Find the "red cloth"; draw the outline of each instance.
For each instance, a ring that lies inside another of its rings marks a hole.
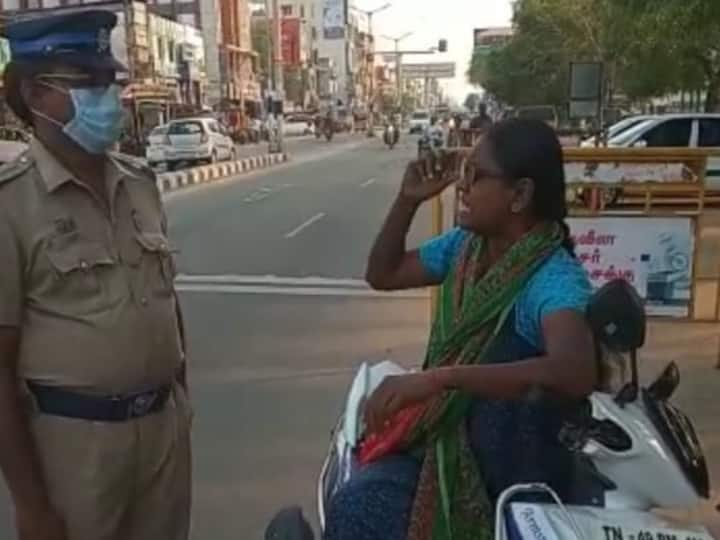
[[[419,404],[399,411],[382,432],[368,435],[360,444],[358,454],[358,458],[361,465],[366,465],[400,449],[407,440],[409,435],[420,419],[425,408],[424,404]]]

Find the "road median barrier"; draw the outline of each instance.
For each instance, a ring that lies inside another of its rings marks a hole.
[[[160,192],[167,192],[183,188],[187,186],[211,182],[242,174],[250,171],[262,169],[287,162],[288,158],[287,154],[281,153],[274,153],[244,158],[235,161],[218,163],[171,172],[165,172],[157,174],[157,185]]]

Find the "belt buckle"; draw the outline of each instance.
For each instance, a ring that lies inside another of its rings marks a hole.
[[[139,394],[131,398],[128,409],[128,414],[129,418],[139,418],[147,415],[158,397],[156,392],[144,392],[146,393]]]

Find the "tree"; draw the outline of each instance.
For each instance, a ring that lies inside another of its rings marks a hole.
[[[611,104],[615,93],[622,92],[632,99],[644,99],[682,90],[707,89],[707,110],[713,110],[720,102],[720,32],[720,2],[715,0],[541,0],[517,0],[513,20],[515,35],[505,46],[490,51],[476,50],[467,72],[470,82],[482,86],[500,100],[515,105],[544,102],[550,104],[563,105],[567,103],[568,69],[570,61],[598,61],[604,64],[606,99]]]
[[[671,77],[675,84],[669,84],[671,90],[693,90],[702,89],[706,91],[705,109],[709,112],[716,111],[720,105],[720,3],[716,0],[665,0],[658,2],[651,0],[611,0],[614,4],[622,6],[632,14],[636,23],[636,31],[642,31],[643,43],[636,51],[640,57],[654,62],[665,77]]]

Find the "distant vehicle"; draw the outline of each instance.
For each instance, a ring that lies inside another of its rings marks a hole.
[[[557,130],[559,123],[559,119],[556,108],[552,106],[542,105],[537,106],[531,106],[519,107],[514,110],[514,117],[540,120],[545,122]]]
[[[157,167],[165,164],[166,160],[166,146],[168,129],[168,125],[164,124],[156,127],[152,130],[148,136],[146,149],[145,150],[147,164],[151,167]]]
[[[615,137],[646,120],[653,118],[653,115],[636,115],[627,117],[611,125],[607,130],[607,141]],[[580,147],[595,147],[595,137],[589,137],[581,142]]]
[[[431,123],[431,116],[429,111],[421,110],[412,113],[409,120],[409,133],[414,134],[416,133],[421,134],[430,127]]]
[[[204,117],[202,118],[190,118],[179,120],[174,120],[167,124],[167,133],[165,137],[165,160],[169,170],[174,170],[182,162],[193,164],[202,163],[212,163],[224,160],[234,160],[236,155],[234,142],[229,135],[226,128],[213,118]]]
[[[283,136],[294,136],[311,135],[315,133],[315,129],[313,117],[309,115],[299,114],[293,114],[285,116],[283,123]]]
[[[392,150],[399,141],[399,128],[393,122],[388,122],[385,127],[383,135],[383,140],[386,145]]]
[[[608,147],[634,147],[639,148],[664,147],[687,148],[706,148],[720,151],[720,114],[687,113],[685,114],[666,114],[651,117],[628,129],[608,140]],[[715,189],[720,189],[720,157],[709,156],[706,174],[708,185]]]

